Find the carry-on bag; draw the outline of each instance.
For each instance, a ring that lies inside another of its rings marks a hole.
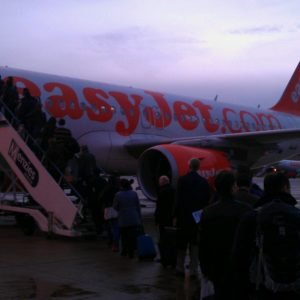
[[[140,260],[141,259],[149,259],[153,260],[156,255],[156,251],[155,246],[153,240],[151,236],[147,234],[142,234],[137,237],[137,254]]]

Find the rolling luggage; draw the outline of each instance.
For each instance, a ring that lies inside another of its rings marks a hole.
[[[170,266],[175,267],[176,265],[177,256],[176,241],[176,228],[174,227],[165,227],[164,231],[161,237],[160,238],[159,245],[158,243],[160,254],[160,261],[163,266],[166,267]]]
[[[155,246],[153,240],[151,236],[147,234],[142,234],[137,237],[137,255],[139,258],[140,259],[149,259],[153,260],[156,255],[156,251]]]

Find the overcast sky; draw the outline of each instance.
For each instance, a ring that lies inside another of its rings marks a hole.
[[[245,104],[252,106],[270,107],[278,100],[300,59],[300,0],[294,0],[103,0],[0,0],[0,64],[19,68],[131,86],[189,96],[212,99],[218,94],[218,101]]]

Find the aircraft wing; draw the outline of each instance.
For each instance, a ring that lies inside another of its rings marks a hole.
[[[203,137],[197,137],[181,138],[177,139],[172,143],[187,145],[196,145],[200,143],[200,146],[204,142],[212,141],[217,139],[225,141],[229,141],[233,143],[242,143],[253,144],[251,143],[265,144],[266,145],[271,143],[273,144],[295,139],[300,139],[300,129],[282,129],[278,130],[275,130],[248,132],[229,134],[212,135]]]
[[[146,142],[144,140],[134,139],[127,143],[125,146],[129,153],[137,157],[145,150],[151,147],[162,144],[174,144],[200,148],[213,149],[220,150],[226,152],[232,161],[247,161],[255,167],[258,167],[265,164],[275,162],[282,159],[289,158],[300,152],[300,129],[281,129],[279,130],[236,133],[215,135],[178,138],[156,137]]]

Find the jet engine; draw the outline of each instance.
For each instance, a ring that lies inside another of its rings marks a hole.
[[[167,175],[170,179],[172,186],[175,187],[179,177],[187,173],[189,169],[188,164],[192,158],[199,158],[201,162],[200,167],[200,173],[203,177],[207,178],[210,184],[213,184],[213,181],[216,174],[222,170],[226,169],[230,169],[230,163],[225,153],[217,150],[197,148],[172,144],[163,144],[148,149],[140,156],[138,164],[138,172],[137,176],[140,186],[146,197],[152,200],[156,200],[158,184],[158,180],[161,175]]]

